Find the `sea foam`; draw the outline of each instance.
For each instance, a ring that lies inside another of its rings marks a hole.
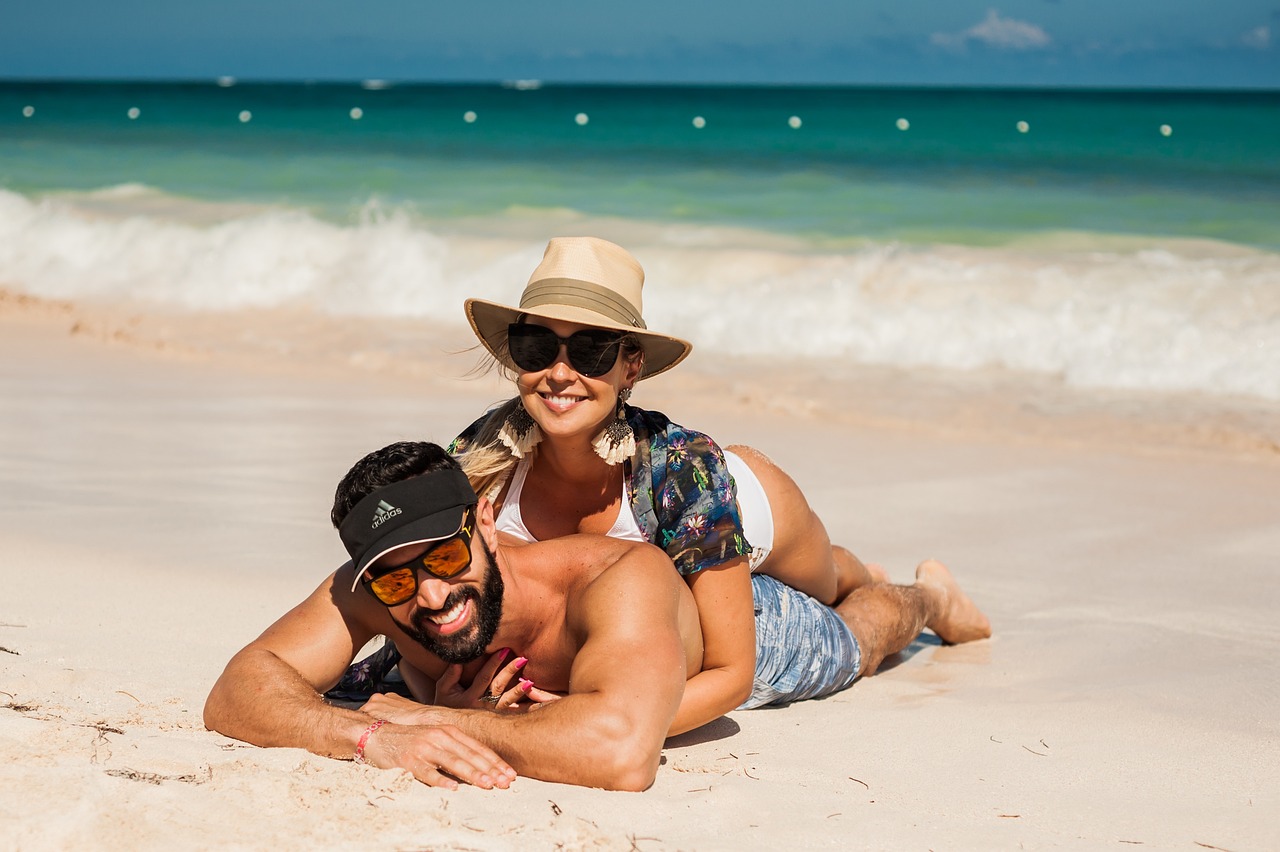
[[[638,226],[631,247],[648,270],[645,311],[649,326],[691,339],[704,350],[943,369],[994,367],[1057,376],[1073,386],[1190,391],[1280,399],[1280,255],[1223,244],[1183,241],[1121,243],[1112,238],[1079,236],[994,248],[869,243],[838,249],[761,238],[754,246],[702,234],[696,245]],[[349,224],[329,222],[300,209],[208,205],[125,185],[101,192],[34,199],[0,189],[0,285],[45,298],[152,304],[197,311],[298,307],[344,316],[399,316],[462,324],[461,301],[470,295],[513,303],[546,243],[543,235],[485,239],[485,223],[469,223],[468,235],[417,218],[409,209],[369,205]],[[499,235],[509,225],[495,219],[490,230]]]

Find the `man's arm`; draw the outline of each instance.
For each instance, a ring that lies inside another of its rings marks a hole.
[[[233,657],[211,691],[203,711],[206,727],[237,739],[267,747],[299,747],[329,757],[350,758],[374,718],[368,714],[326,704],[319,691],[336,683],[356,652],[374,634],[354,612],[364,603],[334,587],[332,575],[310,596]],[[443,772],[480,787],[507,786],[515,773],[494,752],[455,729],[385,725],[370,739],[368,745],[380,740],[397,744],[393,755],[385,754],[378,766],[402,766],[426,783],[436,786],[457,786]]]
[[[520,774],[552,781],[621,790],[644,790],[652,784],[659,764],[662,745],[680,702],[686,677],[686,662],[678,618],[683,584],[660,549],[638,544],[602,573],[569,606],[569,627],[579,633],[581,644],[570,671],[570,694],[523,716],[412,705],[395,697],[375,696],[365,709],[395,718],[453,724],[503,755]]]

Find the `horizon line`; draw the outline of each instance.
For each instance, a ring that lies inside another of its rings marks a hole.
[[[465,79],[314,77],[237,77],[233,75],[190,75],[166,77],[104,76],[0,76],[0,85],[19,84],[182,85],[205,84],[222,88],[271,85],[326,86],[356,86],[369,90],[433,86],[490,87],[535,91],[544,87],[634,88],[872,89],[963,90],[1027,91],[1032,90],[1130,92],[1223,92],[1280,93],[1280,85],[1207,84],[1196,86],[1182,84],[1072,83],[891,82],[775,81],[689,81],[584,80],[535,78],[487,79]]]

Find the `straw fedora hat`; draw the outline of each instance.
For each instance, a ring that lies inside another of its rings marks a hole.
[[[561,320],[597,327],[634,333],[640,339],[646,358],[639,379],[656,375],[673,367],[688,355],[693,346],[687,341],[648,330],[642,316],[641,292],[644,280],[643,269],[634,257],[618,245],[595,237],[561,237],[550,240],[541,262],[532,274],[524,290],[518,308],[478,299],[467,299],[465,309],[471,327],[483,345],[500,363],[513,370],[517,369],[506,351],[507,326],[524,316]]]

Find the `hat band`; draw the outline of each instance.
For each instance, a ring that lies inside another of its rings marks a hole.
[[[525,290],[519,308],[526,309],[550,305],[559,305],[585,308],[607,317],[618,323],[641,329],[648,328],[630,302],[619,296],[615,291],[599,285],[571,278],[548,278],[529,285]]]

